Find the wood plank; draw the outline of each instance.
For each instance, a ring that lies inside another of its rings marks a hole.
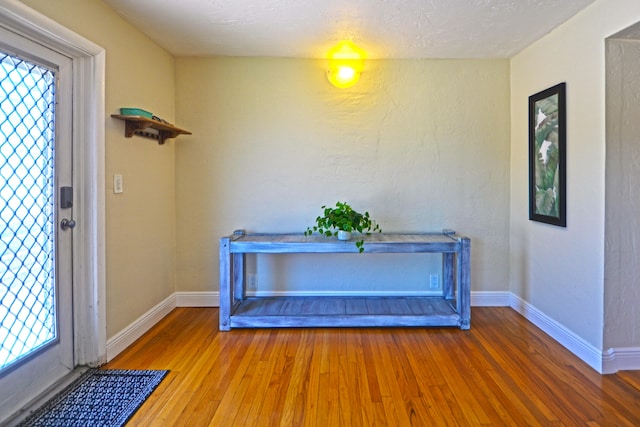
[[[460,326],[460,321],[458,315],[436,315],[422,316],[418,315],[406,316],[364,315],[339,315],[329,316],[309,315],[253,316],[233,316],[230,321],[233,328],[311,328],[315,327],[324,328],[378,327],[433,327]]]
[[[369,314],[365,298],[344,298],[345,314],[362,315]]]
[[[232,264],[232,284],[233,300],[243,300],[245,297],[245,254],[234,254],[231,256]]]
[[[275,315],[282,316],[286,316],[292,314],[298,314],[302,313],[305,302],[305,298],[268,298],[268,300],[264,302],[265,306],[276,305],[280,303],[280,308]],[[276,310],[269,310],[270,314]]]
[[[230,238],[221,238],[219,247],[220,285],[220,317],[219,326],[220,330],[226,331],[230,330],[230,318],[233,295],[232,296],[233,289],[231,286],[232,277],[231,272]]]
[[[369,315],[377,315],[382,316],[387,315],[391,315],[393,314],[386,303],[385,299],[381,298],[366,298],[367,310]]]
[[[455,253],[443,253],[442,257],[443,287],[443,292],[444,298],[449,299],[453,299],[455,292],[455,282],[456,262]]]
[[[256,234],[244,235],[230,242],[230,249],[232,253],[357,253],[358,249],[355,245],[356,240],[361,238],[365,243],[365,252],[374,253],[405,253],[428,252],[453,252],[457,251],[459,244],[458,236],[438,234],[374,234],[357,236],[348,241],[340,241],[335,237],[329,237],[316,235],[308,236],[301,234]]]
[[[437,307],[441,302],[431,298],[416,298],[411,301],[410,308],[412,314],[419,314],[430,315],[436,313]],[[449,307],[450,310],[455,311],[450,305]],[[448,309],[441,309],[441,311],[445,311]]]
[[[251,297],[242,302],[234,313],[233,317],[270,316],[299,316],[310,315],[323,316],[346,315],[364,315],[409,316],[432,315],[455,315],[456,311],[449,302],[438,297],[348,297]]]
[[[471,315],[470,308],[470,271],[471,267],[470,262],[470,239],[466,238],[460,238],[461,248],[456,262],[460,265],[457,269],[457,281],[458,289],[456,293],[456,298],[458,299],[458,303],[456,307],[461,319],[461,329],[466,330],[470,329],[470,319]]]
[[[240,304],[233,314],[234,316],[278,316],[286,305],[293,303],[293,299],[269,298],[248,298]]]
[[[343,299],[338,298],[324,297],[316,298],[315,296],[310,298],[300,298],[298,299],[304,301],[300,309],[297,313],[293,313],[291,314],[304,316],[307,315],[323,316],[344,315],[345,313],[345,305]]]

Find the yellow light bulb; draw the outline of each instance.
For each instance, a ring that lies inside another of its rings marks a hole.
[[[328,55],[329,61],[329,68],[327,74],[329,81],[335,86],[339,88],[345,88],[353,86],[359,79],[363,67],[364,51],[356,46],[351,41],[343,41],[330,50]]]
[[[353,79],[356,73],[355,71],[352,67],[348,66],[340,66],[338,70],[338,79],[339,79],[343,81],[349,81]]]

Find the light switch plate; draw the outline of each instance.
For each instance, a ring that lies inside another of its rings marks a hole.
[[[116,194],[123,193],[123,176],[120,174],[114,174],[113,177],[113,193]]]

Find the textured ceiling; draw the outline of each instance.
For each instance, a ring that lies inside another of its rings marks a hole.
[[[264,56],[287,57],[324,57],[332,45],[343,39],[352,40],[365,50],[370,58],[506,58],[512,56],[562,23],[590,4],[595,0],[325,0],[103,0],[118,13],[170,52],[178,56]]]

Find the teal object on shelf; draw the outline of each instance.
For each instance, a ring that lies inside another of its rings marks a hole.
[[[122,108],[120,109],[121,115],[134,116],[139,116],[151,119],[152,117],[152,113],[138,108]]]

